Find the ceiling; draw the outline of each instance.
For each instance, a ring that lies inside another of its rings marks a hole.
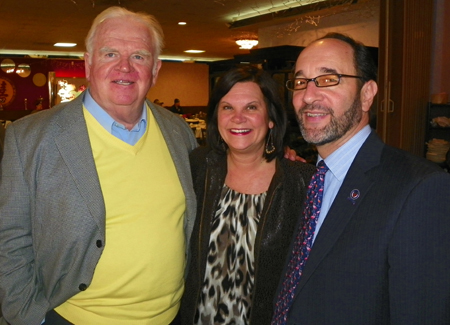
[[[63,49],[66,55],[81,56],[84,51],[84,39],[95,16],[108,7],[119,5],[134,11],[144,11],[154,15],[162,25],[165,35],[165,45],[161,58],[169,60],[212,61],[233,58],[234,55],[248,53],[248,50],[240,50],[234,40],[244,36],[257,36],[258,27],[278,24],[302,13],[301,8],[306,8],[310,11],[342,3],[357,2],[357,0],[217,0],[48,0],[44,1],[34,0],[0,0],[0,11],[2,15],[0,22],[0,55],[26,54],[36,56],[45,55],[54,56],[53,51],[61,51],[61,48],[56,48],[52,45],[57,42],[71,42],[79,44],[71,49]],[[183,51],[192,49],[206,51],[199,54],[188,54]],[[179,26],[178,21],[185,21],[187,25]],[[250,16],[254,18],[244,21],[240,20]]]

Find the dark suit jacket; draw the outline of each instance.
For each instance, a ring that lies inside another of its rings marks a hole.
[[[288,324],[409,324],[450,324],[450,175],[425,160],[386,145],[372,132],[355,158],[318,234],[302,275],[288,318]],[[362,195],[353,201],[348,198],[353,189],[358,189]]]
[[[97,263],[107,242],[105,238],[105,206],[82,109],[82,95],[71,102],[20,119],[9,126],[5,141],[5,151],[1,166],[0,193],[0,300],[4,317],[12,324],[39,325],[47,312],[89,286]],[[189,153],[198,145],[190,128],[181,118],[158,106],[147,102],[163,135],[176,168],[186,199],[186,211],[184,221],[185,237],[188,244],[195,217],[196,204],[189,164]]]

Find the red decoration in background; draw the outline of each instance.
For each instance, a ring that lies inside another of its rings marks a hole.
[[[0,77],[0,108],[2,109],[10,104],[14,100],[16,93],[16,91],[15,87],[12,82],[8,79],[3,77]]]
[[[52,59],[49,63],[50,70],[55,72],[55,77],[60,78],[85,78],[85,69],[84,60],[57,59]]]
[[[49,79],[49,72],[54,72],[54,78],[79,79],[81,84],[87,83],[85,79],[85,69],[84,60],[80,59],[43,59],[22,57],[24,58],[13,57],[12,59],[17,66],[20,64],[26,64],[30,65],[31,73],[29,77],[21,77],[16,73],[7,73],[0,69],[0,78],[8,78],[15,87],[15,98],[11,98],[10,91],[6,92],[6,83],[4,86],[2,104],[0,110],[31,110],[35,109],[35,102],[39,99],[44,109],[48,108],[54,105],[51,101],[47,79],[42,85],[36,85],[33,81],[33,76],[38,73]],[[7,99],[10,100],[7,106],[6,103]]]

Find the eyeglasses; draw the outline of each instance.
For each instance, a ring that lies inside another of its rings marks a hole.
[[[287,89],[292,91],[297,90],[301,90],[306,89],[309,82],[314,80],[315,85],[320,88],[334,86],[339,84],[342,77],[363,79],[359,76],[340,74],[327,74],[325,75],[318,76],[314,78],[295,78],[287,81],[286,84]]]

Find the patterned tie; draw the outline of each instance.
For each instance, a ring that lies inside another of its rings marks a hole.
[[[295,291],[300,279],[305,264],[308,258],[311,248],[314,234],[321,207],[324,187],[324,179],[328,168],[322,159],[317,166],[317,171],[313,176],[308,187],[307,198],[304,214],[304,221],[298,231],[286,273],[279,296],[277,298],[276,307],[272,321],[272,325],[279,325],[286,324],[288,312],[292,304]]]

